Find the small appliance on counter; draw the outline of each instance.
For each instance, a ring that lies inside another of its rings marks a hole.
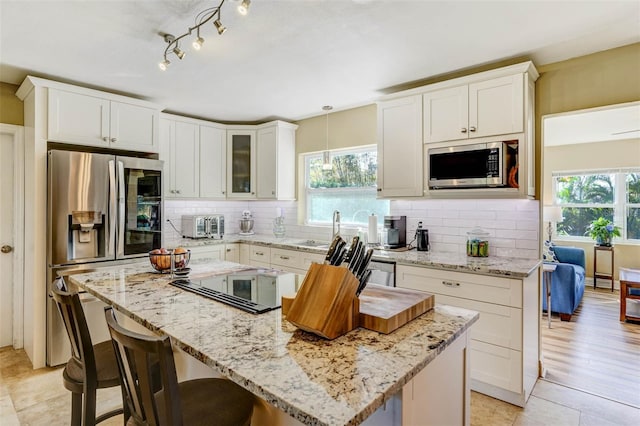
[[[242,213],[242,217],[240,220],[240,231],[239,235],[253,235],[254,233],[253,228],[254,224],[254,220],[250,211],[245,209]]]
[[[220,214],[215,214],[211,215],[183,215],[181,219],[181,226],[183,237],[196,239],[199,238],[213,238],[222,239],[224,234],[224,215]]]
[[[392,249],[405,248],[406,246],[406,216],[384,216],[384,229],[383,231],[384,239],[381,244],[386,248]]]
[[[429,243],[429,238],[428,229],[422,228],[422,222],[418,222],[418,226],[416,230],[415,238],[416,242],[416,247],[417,251],[429,251],[430,248]]]

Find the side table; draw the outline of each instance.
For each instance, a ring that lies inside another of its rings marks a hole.
[[[548,328],[551,328],[551,291],[552,275],[555,270],[557,266],[553,264],[543,263],[543,278],[546,285],[547,310],[548,322]]]
[[[614,280],[613,271],[615,270],[614,261],[614,246],[608,246],[594,245],[594,266],[593,273],[594,285],[594,289],[596,288],[597,280],[598,278],[607,279],[611,281],[611,291],[614,292]],[[611,261],[611,268],[610,273],[606,273],[598,272],[597,267],[597,259],[599,251],[604,251],[610,253]]]

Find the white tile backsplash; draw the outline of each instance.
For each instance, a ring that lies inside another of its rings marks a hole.
[[[413,240],[418,222],[422,222],[424,228],[429,229],[431,251],[464,253],[466,249],[466,233],[475,227],[479,227],[489,233],[490,256],[533,258],[538,258],[539,211],[539,204],[537,200],[472,200],[394,200],[390,204],[390,215],[407,215],[407,242]],[[229,234],[239,233],[239,221],[243,210],[251,210],[254,220],[254,232],[271,235],[273,231],[273,221],[276,216],[276,209],[281,208],[285,217],[286,237],[328,241],[331,237],[331,227],[311,226],[297,224],[298,212],[296,201],[218,201],[196,200],[165,200],[165,215],[179,230],[182,214],[205,214],[216,213],[225,215],[225,232]],[[340,233],[348,238],[356,234],[357,229],[343,227]],[[168,237],[173,238],[178,235],[167,225]],[[380,217],[379,226],[384,221]]]

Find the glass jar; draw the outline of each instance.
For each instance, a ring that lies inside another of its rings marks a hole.
[[[488,239],[489,233],[485,231],[480,228],[475,228],[468,232],[467,233],[467,237],[466,252],[467,256],[474,257],[488,257],[489,253],[489,243]]]
[[[286,230],[284,222],[284,217],[280,216],[274,219],[273,232],[275,237],[280,238],[284,237],[286,232]]]

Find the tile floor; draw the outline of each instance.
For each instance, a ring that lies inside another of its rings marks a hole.
[[[471,407],[471,426],[489,425],[493,426],[510,425],[590,426],[640,425],[640,410],[632,407],[545,381],[539,380],[525,408],[523,409],[478,393],[472,392]],[[0,422],[1,426],[26,425],[44,425],[51,426],[68,424],[70,409],[70,394],[62,385],[61,368],[48,368],[33,370],[24,351],[6,347],[0,349]],[[121,403],[119,388],[98,390],[98,414],[113,409]],[[100,425],[113,426],[122,424],[122,416],[117,416],[102,423]]]

